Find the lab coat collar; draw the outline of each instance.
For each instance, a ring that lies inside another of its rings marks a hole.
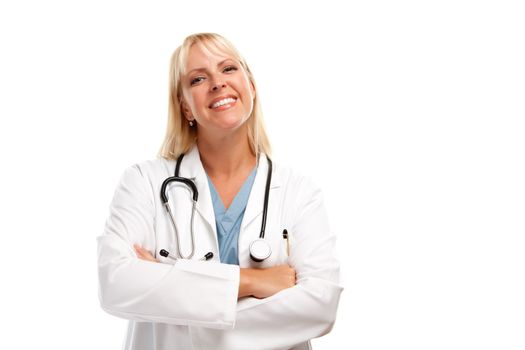
[[[264,206],[264,198],[269,164],[265,154],[260,154],[258,162],[258,167],[255,179],[251,191],[241,226],[241,231],[259,216],[262,214]],[[281,186],[281,180],[276,171],[276,166],[274,162],[273,167],[269,196],[270,202],[275,194],[275,190]]]
[[[216,227],[214,211],[207,176],[202,164],[197,146],[193,146],[189,152],[185,155],[180,168],[180,176],[194,179],[199,193],[199,197],[196,206],[197,210],[210,226],[215,233]],[[241,231],[259,215],[262,214],[268,166],[268,162],[265,154],[261,154],[259,158],[257,172],[250,194],[243,220],[241,227]],[[271,200],[273,190],[281,186],[281,180],[276,171],[276,167],[274,163],[270,191],[270,198]]]

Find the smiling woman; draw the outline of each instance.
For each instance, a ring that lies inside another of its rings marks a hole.
[[[194,143],[197,135],[197,128],[200,133],[205,132],[195,124],[201,123],[208,124],[206,118],[199,120],[209,114],[199,115],[198,109],[211,111],[212,103],[220,102],[221,98],[228,97],[236,101],[241,97],[243,115],[249,120],[242,120],[241,125],[247,130],[249,143],[252,153],[262,152],[270,155],[270,144],[263,124],[261,108],[257,98],[255,80],[246,62],[232,44],[224,38],[215,34],[204,33],[196,35],[189,36],[180,47],[176,49],[171,59],[170,76],[170,90],[169,113],[167,132],[160,154],[163,158],[176,159],[181,154],[187,152]],[[227,113],[224,118],[216,118],[214,122],[219,124],[236,113]],[[221,94],[215,94],[210,102],[206,92],[211,89]],[[232,104],[225,104],[224,109],[229,109]],[[187,117],[188,123],[184,122]],[[233,122],[235,124],[235,116]]]
[[[335,237],[330,231],[320,190],[307,179],[271,161],[269,141],[264,128],[253,75],[245,62],[230,42],[218,35],[206,33],[189,36],[173,55],[171,62],[169,111],[167,133],[157,159],[132,166],[125,172],[115,193],[104,234],[98,238],[100,300],[103,309],[112,314],[130,320],[125,349],[254,349],[310,349],[310,339],[327,334],[333,326],[342,288],[338,285],[339,265],[334,255]]]
[[[253,103],[255,95],[255,89],[242,65],[227,53],[214,50],[202,44],[196,44],[189,49],[187,60],[188,73],[184,75],[181,81],[182,99],[182,107],[185,116],[189,121],[196,120],[198,126],[203,126],[199,136],[206,140],[213,140],[222,139],[226,136],[234,135],[243,138],[247,133],[245,121],[249,118],[253,109]]]

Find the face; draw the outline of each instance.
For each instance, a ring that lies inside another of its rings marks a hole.
[[[246,72],[235,58],[228,54],[209,50],[200,44],[196,44],[191,47],[187,58],[186,71],[181,80],[183,99],[182,107],[186,119],[191,120],[195,119],[199,127],[199,134],[211,130],[215,135],[219,132],[228,132],[238,129],[249,117],[252,111],[255,92],[253,85],[249,80]]]

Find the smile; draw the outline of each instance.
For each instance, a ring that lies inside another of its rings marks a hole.
[[[210,107],[212,109],[216,109],[223,106],[225,107],[220,109],[226,109],[230,107],[231,105],[235,104],[236,100],[236,99],[231,97],[227,97],[219,100],[211,104]]]

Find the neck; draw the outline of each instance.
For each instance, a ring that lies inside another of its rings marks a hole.
[[[230,178],[236,175],[254,167],[256,163],[256,157],[251,150],[248,139],[247,132],[238,132],[226,137],[211,138],[205,137],[197,137],[197,144],[202,164],[207,173],[211,177],[225,177]]]

